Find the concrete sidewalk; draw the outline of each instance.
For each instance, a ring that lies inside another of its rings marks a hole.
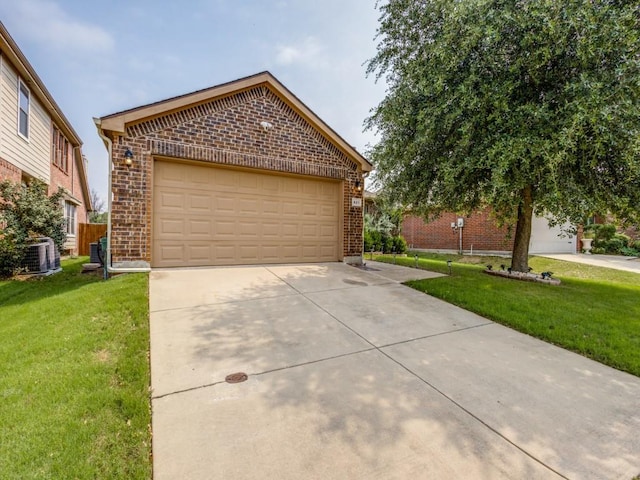
[[[369,262],[369,272],[341,264],[292,265],[152,271],[150,287],[154,479],[407,479],[618,478],[628,480],[640,472],[640,379],[521,334],[397,283],[429,272]],[[249,380],[235,385],[224,382],[226,374],[245,371]]]
[[[560,260],[579,263],[631,272],[640,274],[640,259],[635,257],[628,257],[616,255],[607,255],[567,254],[545,254],[540,256]]]

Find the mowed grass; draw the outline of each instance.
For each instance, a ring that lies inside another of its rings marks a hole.
[[[151,452],[148,344],[148,277],[144,274],[122,275],[104,282],[98,274],[80,274],[81,266],[87,257],[62,262],[64,272],[48,277],[23,281],[0,281],[0,479],[151,479]]]
[[[417,267],[448,274],[446,260],[452,260],[452,275],[435,279],[407,282],[409,286],[439,298],[519,331],[581,354],[607,365],[640,376],[640,274],[532,256],[529,263],[534,272],[553,271],[553,277],[561,279],[562,285],[556,286],[512,280],[488,275],[482,272],[488,262],[497,270],[501,264],[510,265],[510,260],[502,258],[462,257],[455,255],[420,254]],[[414,256],[396,258],[397,264],[415,266]],[[393,262],[392,256],[378,256],[378,261]]]

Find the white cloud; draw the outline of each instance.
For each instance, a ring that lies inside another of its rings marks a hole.
[[[11,9],[2,14],[10,18],[12,24],[20,30],[22,35],[27,36],[47,46],[55,49],[82,52],[104,52],[112,50],[115,46],[115,42],[112,36],[102,28],[69,16],[57,3],[51,0],[21,0],[14,3]]]
[[[303,65],[315,67],[323,66],[326,62],[324,52],[325,50],[315,37],[307,37],[303,42],[293,45],[279,45],[277,48],[276,62],[281,65],[303,64]]]

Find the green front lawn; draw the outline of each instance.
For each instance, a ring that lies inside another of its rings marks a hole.
[[[452,276],[408,282],[409,286],[520,331],[581,354],[618,369],[640,376],[640,274],[538,257],[531,257],[530,265],[535,272],[552,271],[554,278],[562,279],[562,285],[556,286],[518,281],[488,275],[482,272],[488,262],[497,270],[501,264],[509,265],[511,260],[502,258],[460,257],[456,255],[420,254],[418,267],[442,273],[448,273],[446,260],[452,259]],[[416,260],[412,256],[395,259],[398,264],[414,266]],[[392,262],[392,256],[378,256],[379,261]]]
[[[99,275],[79,273],[87,257],[63,262],[64,272],[48,277],[23,281],[0,281],[0,479],[151,479],[151,452],[148,344],[148,276],[143,274],[130,274],[103,281]]]

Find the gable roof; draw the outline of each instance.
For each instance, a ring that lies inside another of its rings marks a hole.
[[[263,85],[267,86],[274,93],[346,155],[362,166],[363,172],[370,172],[373,167],[356,149],[349,144],[291,92],[270,73],[266,71],[257,74],[205,89],[112,114],[100,118],[98,128],[103,131],[124,133],[127,125],[144,121],[154,117],[162,116],[222,97],[228,96]]]
[[[90,212],[92,208],[87,174],[81,150],[83,143],[78,135],[38,75],[0,20],[0,51],[28,86],[31,93],[35,95],[57,126],[64,134],[74,147],[74,157],[80,173],[85,206]]]

